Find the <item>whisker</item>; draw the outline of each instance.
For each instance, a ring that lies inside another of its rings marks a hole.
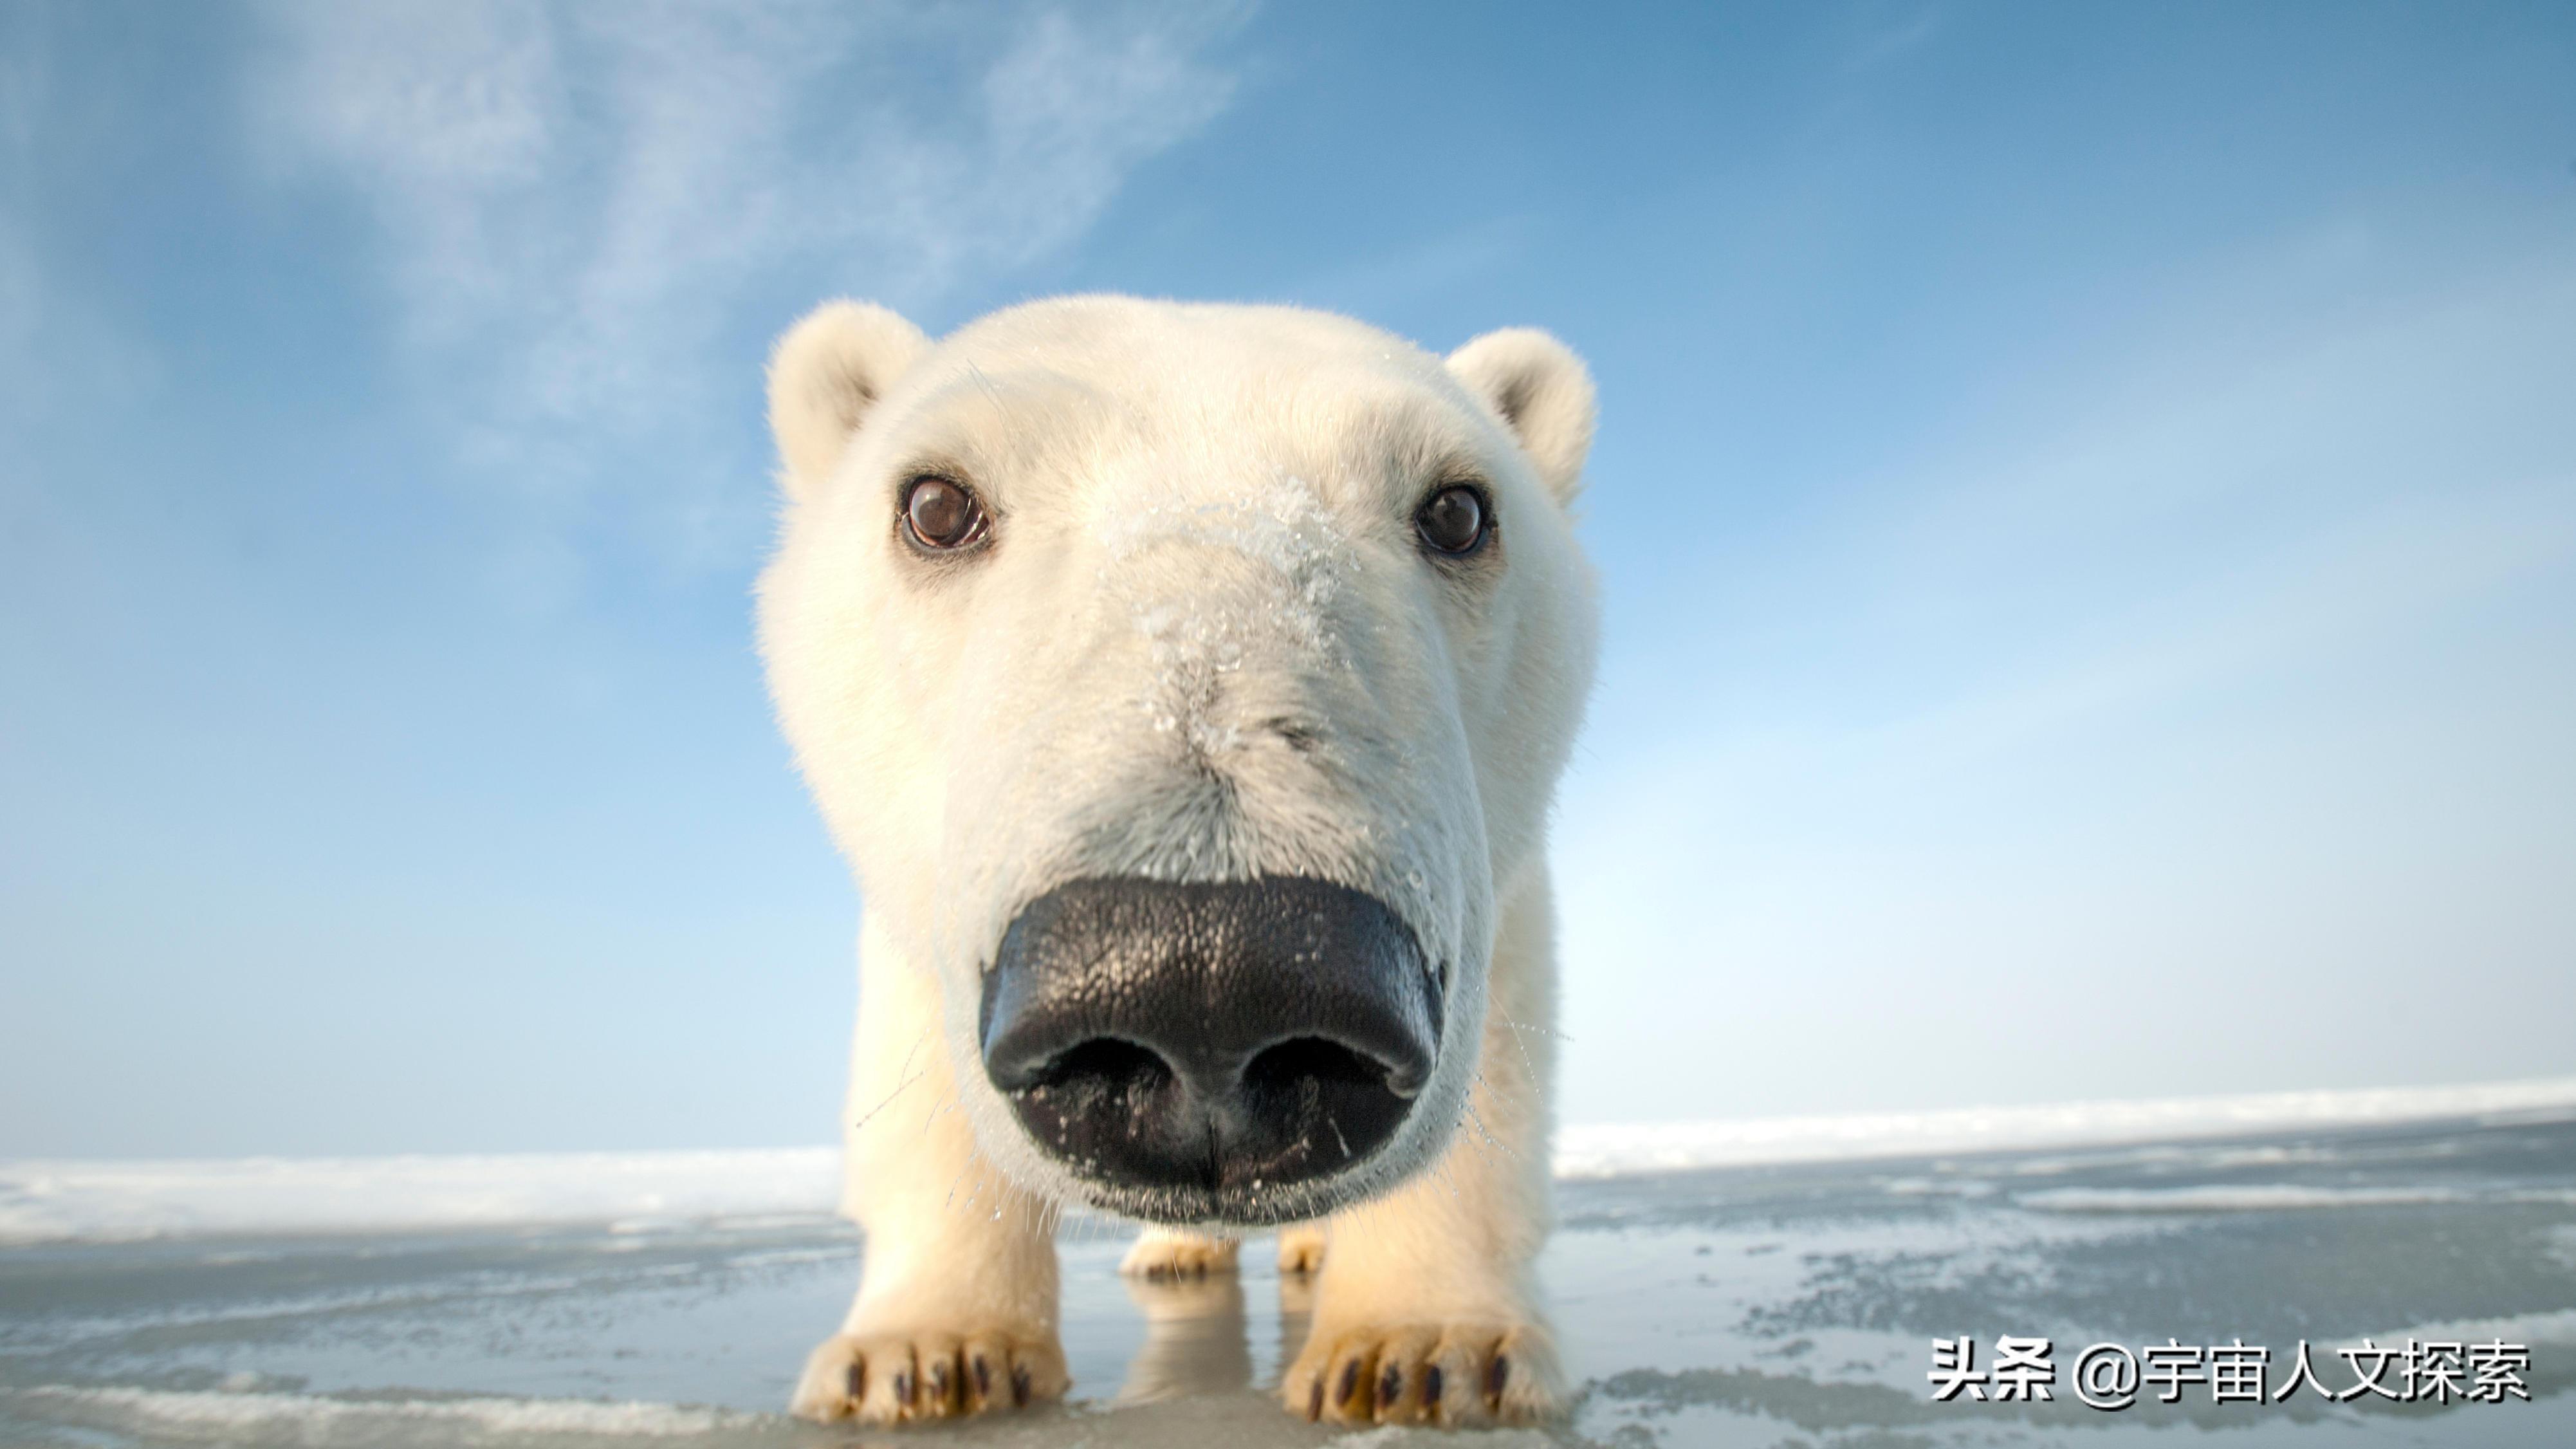
[[[1524,1065],[1526,1077],[1534,1093],[1542,1089],[1534,1063],[1529,1054],[1522,1025],[1505,1016],[1501,1021],[1513,1031],[1512,1041]]]
[[[966,1175],[975,1165],[975,1160],[971,1152],[949,1185],[943,1206],[944,1210],[953,1209],[955,1202],[955,1195],[958,1185],[962,1182]]]
[[[854,1133],[862,1129],[913,1084],[917,1083],[927,1072],[926,1065],[921,1071],[912,1071],[912,1064],[922,1045],[929,1040],[933,1027],[926,1027],[907,1052],[898,1070],[899,1082],[880,1102],[859,1117],[849,1129]]]
[[[961,1100],[953,1087],[934,1100],[930,1109],[925,1115],[922,1125],[922,1135],[926,1137],[931,1126],[941,1115],[957,1106]]]
[[[1497,1139],[1487,1127],[1470,1098],[1466,1105],[1467,1114],[1475,1121],[1478,1132],[1482,1135],[1484,1142],[1503,1152],[1507,1157],[1517,1157],[1509,1145]]]
[[[1527,1084],[1513,1084],[1511,1092],[1507,1093],[1488,1078],[1479,1069],[1473,1073],[1476,1088],[1487,1094],[1488,1100],[1499,1107],[1512,1106],[1517,1101],[1535,1100],[1538,1085],[1533,1072]],[[1525,1096],[1514,1096],[1525,1091],[1529,1094]]]

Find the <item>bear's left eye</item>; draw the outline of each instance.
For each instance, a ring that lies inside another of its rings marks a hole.
[[[1426,544],[1445,555],[1462,556],[1474,552],[1484,541],[1489,531],[1487,506],[1480,491],[1466,484],[1453,484],[1440,489],[1419,508],[1415,518],[1417,531]]]
[[[914,479],[906,488],[902,502],[904,527],[914,544],[933,551],[955,551],[981,540],[988,528],[988,517],[974,494],[961,483],[934,474]]]

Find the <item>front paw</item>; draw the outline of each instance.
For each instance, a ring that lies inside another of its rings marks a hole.
[[[1240,1244],[1234,1240],[1150,1226],[1141,1234],[1124,1257],[1118,1269],[1122,1275],[1157,1280],[1203,1278],[1212,1273],[1230,1273],[1235,1271]]]
[[[1553,1417],[1564,1400],[1561,1373],[1544,1329],[1535,1323],[1354,1323],[1343,1325],[1319,1322],[1282,1383],[1282,1401],[1292,1413],[1319,1422],[1431,1423],[1444,1425],[1517,1424]]]
[[[1279,1234],[1277,1249],[1277,1270],[1283,1275],[1313,1275],[1322,1269],[1327,1239],[1322,1228],[1312,1225],[1299,1225],[1282,1229]]]
[[[824,1341],[809,1358],[789,1407],[796,1416],[821,1421],[849,1419],[885,1423],[952,1417],[1018,1407],[1059,1397],[1070,1384],[1060,1344],[1052,1334],[1039,1336],[997,1330],[972,1333],[842,1333]]]

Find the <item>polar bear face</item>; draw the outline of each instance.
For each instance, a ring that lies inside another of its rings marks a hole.
[[[1549,799],[1579,720],[1597,630],[1591,580],[1566,513],[1592,433],[1592,385],[1572,353],[1537,332],[1490,333],[1444,361],[1361,323],[1307,311],[1091,297],[1032,303],[990,316],[935,344],[884,309],[836,302],[791,329],[773,359],[770,400],[787,496],[780,546],[761,583],[761,642],[784,731],[860,886],[873,933],[935,979],[956,1090],[983,1154],[1030,1191],[1163,1222],[1246,1225],[1310,1218],[1381,1191],[1432,1160],[1457,1128],[1478,1065],[1498,895],[1538,860]]]

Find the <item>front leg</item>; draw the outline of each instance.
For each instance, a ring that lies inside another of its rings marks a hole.
[[[1394,1193],[1334,1216],[1315,1292],[1312,1329],[1280,1389],[1286,1408],[1308,1419],[1367,1422],[1523,1422],[1553,1414],[1565,1399],[1561,1366],[1538,1297],[1532,1263],[1550,1224],[1549,1091],[1554,1061],[1552,920],[1544,875],[1538,875],[1506,903],[1470,1112],[1439,1165]]]
[[[794,1414],[820,1420],[855,1418],[881,1423],[969,1414],[1057,1397],[1069,1384],[1058,1332],[1058,1270],[1049,1208],[1008,1183],[975,1149],[939,1022],[937,988],[874,931],[862,932],[862,997],[845,1131],[844,1209],[866,1232],[862,1284],[841,1329],[811,1354],[790,1404]]]

